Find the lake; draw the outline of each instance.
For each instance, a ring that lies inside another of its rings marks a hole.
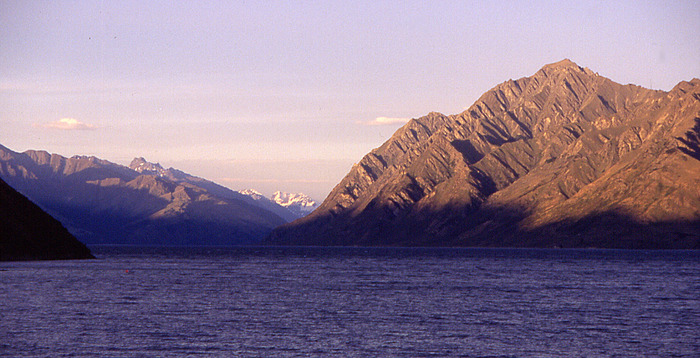
[[[0,263],[0,356],[15,357],[231,357],[616,357],[696,357],[700,356],[700,251],[691,251],[349,248],[140,248],[95,247],[96,260]]]

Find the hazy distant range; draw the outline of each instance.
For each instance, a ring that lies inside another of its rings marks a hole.
[[[43,151],[29,151],[18,153],[0,145],[0,176],[12,186],[59,220],[80,240],[88,244],[147,245],[167,246],[182,245],[238,245],[258,242],[276,227],[307,214],[317,205],[312,199],[302,194],[275,193],[272,200],[252,190],[237,192],[207,180],[193,176],[173,168],[165,169],[157,163],[150,163],[138,157],[127,167],[94,157],[76,156],[69,158]]]

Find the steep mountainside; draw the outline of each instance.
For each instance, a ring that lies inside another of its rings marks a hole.
[[[283,218],[254,204],[246,197],[216,184],[171,168],[166,170],[139,157],[132,162],[133,169],[93,157],[78,156],[67,158],[42,151],[31,151],[17,153],[0,146],[0,176],[13,187],[34,201],[62,222],[75,235],[88,244],[190,245],[226,245],[256,242],[266,235],[275,227],[286,222]]]
[[[64,228],[60,222],[50,216],[25,197],[20,194],[0,179],[0,261],[13,260],[40,260],[63,259],[81,259],[94,258],[88,249]]]
[[[364,157],[334,189],[318,209],[308,216],[277,229],[267,240],[275,244],[575,247],[623,247],[627,248],[700,247],[700,157],[698,149],[700,122],[700,80],[679,83],[671,92],[655,91],[632,85],[620,85],[568,60],[545,66],[532,76],[502,83],[486,93],[462,114],[447,116],[435,112],[413,120],[397,131],[391,139]]]

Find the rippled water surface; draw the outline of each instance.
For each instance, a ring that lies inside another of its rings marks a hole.
[[[283,357],[287,356],[398,357],[454,356],[473,357],[596,357],[621,356],[699,357],[700,345],[700,251],[625,251],[571,250],[288,248],[184,249],[104,248],[94,249],[99,260],[0,263],[0,356],[27,357],[93,356],[98,357],[219,356]]]

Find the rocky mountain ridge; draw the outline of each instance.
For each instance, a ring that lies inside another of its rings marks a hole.
[[[435,112],[410,121],[381,146],[365,156],[333,190],[317,210],[306,217],[276,229],[267,241],[274,244],[347,245],[584,247],[698,247],[700,227],[700,163],[698,159],[697,142],[700,119],[700,80],[682,82],[669,92],[651,90],[633,85],[621,85],[567,60],[545,66],[532,76],[505,82],[488,91],[463,113],[448,116]]]
[[[187,245],[234,245],[258,241],[275,227],[289,220],[258,205],[248,197],[209,181],[172,168],[164,169],[159,164],[149,163],[140,157],[131,162],[131,168],[93,157],[76,156],[69,158],[43,151],[28,151],[18,154],[0,145],[0,176],[13,187],[37,203],[44,209],[58,219],[75,235],[87,244]],[[294,216],[284,208],[277,206],[278,211]]]

